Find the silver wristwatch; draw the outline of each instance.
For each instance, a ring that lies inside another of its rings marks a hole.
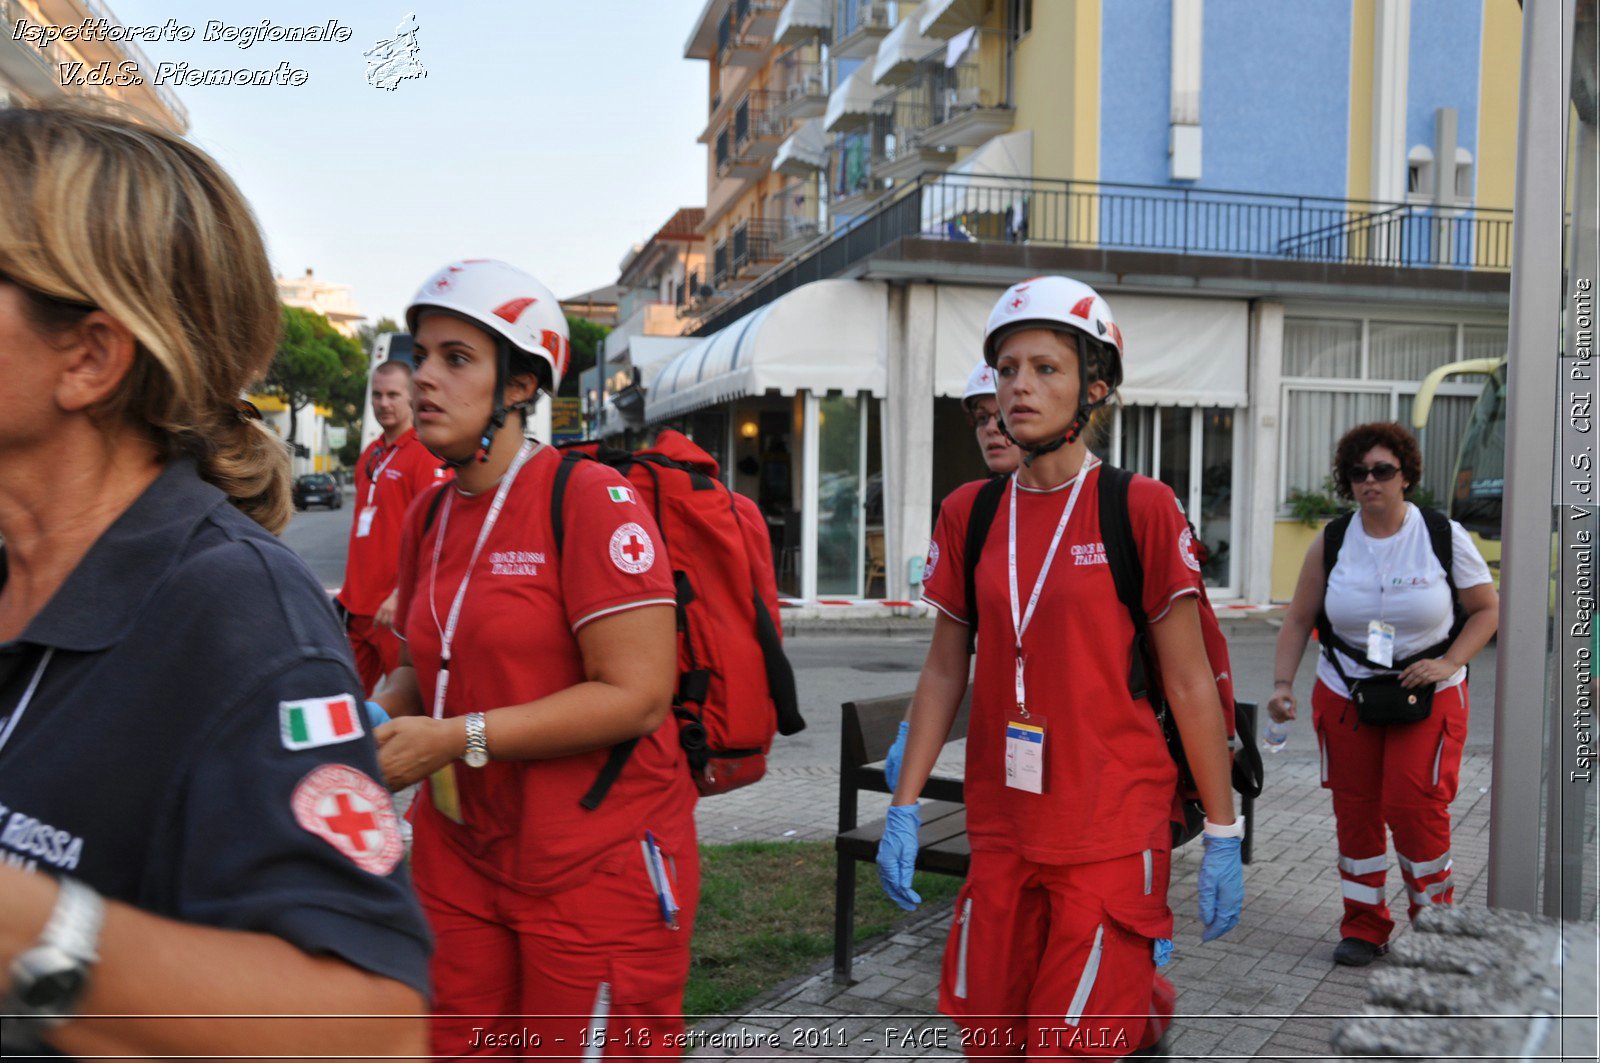
[[[98,944],[105,911],[104,901],[93,889],[72,879],[61,878],[55,906],[38,940],[14,959],[10,966],[11,988],[0,1010],[21,1017],[22,1021],[38,1029],[48,1029],[64,1023],[77,1006],[88,983],[91,967],[98,959]]]
[[[470,767],[481,768],[487,765],[490,759],[486,735],[485,714],[481,712],[472,712],[465,715],[465,725],[467,738],[465,751],[461,759]]]

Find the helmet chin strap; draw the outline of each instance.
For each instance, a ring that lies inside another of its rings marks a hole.
[[[1009,441],[1023,452],[1022,460],[1024,467],[1030,467],[1036,458],[1053,452],[1077,440],[1096,408],[1103,404],[1104,401],[1080,405],[1073,420],[1064,434],[1047,443],[1035,444],[1026,444],[1014,438],[1001,417],[997,419],[1002,433]]]

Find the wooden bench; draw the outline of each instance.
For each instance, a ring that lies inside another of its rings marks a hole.
[[[858,825],[858,796],[861,791],[891,793],[882,768],[866,766],[884,760],[910,704],[912,694],[908,693],[842,704],[839,806],[839,827],[835,842],[837,861],[834,966],[836,980],[848,981],[852,970],[856,862],[874,863],[886,821],[882,818]],[[916,870],[965,877],[970,859],[964,802],[964,784],[962,779],[931,775],[922,792],[921,823]],[[950,741],[966,737],[970,708],[970,690],[952,725]]]
[[[836,838],[836,899],[834,957],[835,980],[848,981],[852,972],[856,862],[874,863],[886,820],[882,818],[858,825],[858,796],[861,791],[890,793],[882,767],[868,767],[883,760],[895,739],[900,721],[905,718],[912,696],[908,693],[842,704],[839,806],[839,826]],[[917,870],[965,877],[970,861],[962,779],[932,775],[923,789]],[[1246,832],[1241,848],[1242,863],[1252,863],[1255,800],[1240,797],[1240,811],[1246,818]],[[969,689],[951,726],[950,741],[965,738],[968,729],[971,693]],[[1254,703],[1238,702],[1237,711],[1244,733],[1255,734],[1259,708]]]

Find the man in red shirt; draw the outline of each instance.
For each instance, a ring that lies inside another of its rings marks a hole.
[[[410,397],[412,369],[403,361],[387,361],[374,371],[370,393],[375,417],[384,434],[365,449],[356,465],[356,502],[349,539],[345,579],[337,601],[346,617],[348,634],[361,683],[368,693],[398,665],[400,644],[394,633],[397,568],[402,521],[415,495],[448,474],[439,461],[420,444],[413,429]]]

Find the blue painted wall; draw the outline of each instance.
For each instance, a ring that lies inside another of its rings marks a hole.
[[[1453,107],[1458,111],[1457,143],[1474,155],[1474,184],[1478,163],[1477,122],[1482,23],[1482,5],[1458,0],[1413,0],[1411,10],[1410,45],[1407,94],[1406,151],[1419,144],[1434,150],[1436,108]],[[1506,47],[1518,47],[1518,41],[1506,42]]]
[[[1202,181],[1173,183],[1167,179],[1171,33],[1169,0],[1111,0],[1102,4],[1102,64],[1101,181],[1341,197],[1346,189],[1351,13],[1349,2],[1284,3],[1279,0],[1207,0],[1204,6],[1201,115],[1203,134]],[[1453,0],[1431,0],[1448,6]]]

